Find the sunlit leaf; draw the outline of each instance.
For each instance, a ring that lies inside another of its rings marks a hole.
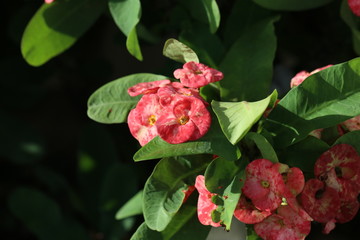
[[[274,102],[277,98],[277,92],[275,91],[265,99],[255,102],[248,102],[244,101],[240,102],[222,102],[214,101],[211,103],[214,111],[218,119],[223,132],[230,142],[235,145],[237,143],[242,139],[255,123],[259,120],[270,103]]]
[[[167,226],[180,208],[184,199],[185,195],[183,191],[187,189],[189,186],[194,185],[196,176],[203,173],[211,158],[211,156],[203,156],[190,157],[184,157],[164,158],[158,163],[150,177],[148,179],[145,185],[143,195],[143,211],[146,224],[151,229],[159,231],[163,231]]]
[[[30,21],[27,26],[24,32],[21,43],[21,51],[24,58],[30,65],[39,66],[47,62],[47,61],[63,52],[74,44],[80,36],[82,36],[92,25],[103,12],[106,5],[104,0],[58,0],[52,4],[43,4]]]
[[[265,121],[264,128],[271,132],[276,146],[283,148],[303,139],[308,135],[310,131],[321,128],[325,128],[333,126],[350,118],[360,114],[360,106],[358,103],[360,100],[360,58],[356,58],[348,62],[342,63],[323,70],[309,77],[301,84],[297,87],[293,88],[279,103],[273,110]]]
[[[190,48],[176,39],[171,38],[166,41],[164,45],[163,51],[163,55],[173,60],[177,61],[181,63],[185,63],[190,61],[199,62],[199,60],[195,52]]]
[[[135,107],[141,96],[133,97],[129,96],[127,92],[128,88],[138,83],[143,82],[147,82],[159,80],[167,79],[167,77],[159,75],[143,73],[139,73],[123,77],[108,83],[104,85],[95,91],[90,97],[88,101],[88,111],[87,113],[90,118],[98,122],[105,123],[117,123],[126,122],[127,117],[128,113],[131,109]]]
[[[217,30],[220,24],[220,13],[216,0],[201,0],[204,6],[207,16],[210,28],[211,33],[215,33]]]
[[[304,0],[298,1],[300,0],[270,0],[272,1],[264,0],[253,0],[253,1],[262,6],[270,9],[277,10],[290,10],[297,11],[310,9],[319,7],[327,4],[331,2],[333,0]]]

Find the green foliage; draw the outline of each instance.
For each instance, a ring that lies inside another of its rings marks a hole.
[[[139,60],[143,59],[138,40],[137,32],[136,27],[140,20],[141,16],[141,4],[139,0],[109,0],[109,8],[112,16],[115,22],[119,28],[127,37],[126,46],[129,52],[135,57]]]
[[[271,9],[276,10],[284,10],[297,11],[310,9],[319,7],[327,4],[331,2],[333,0],[304,0],[300,1],[296,0],[274,0],[270,1],[264,0],[252,0],[261,6]]]
[[[360,101],[360,57],[347,62],[336,65],[319,72],[307,78],[302,84],[297,87],[292,89],[279,103],[270,114],[265,123],[264,127],[273,135],[276,146],[283,148],[303,139],[307,136],[309,132],[316,129],[329,127],[359,114],[360,114],[360,106],[356,102]]]
[[[141,190],[134,196],[124,205],[117,211],[115,218],[118,220],[124,219],[125,218],[143,213],[142,204],[143,195],[143,191]]]
[[[92,25],[103,12],[106,6],[104,0],[58,0],[53,4],[43,4],[42,6],[36,13],[28,24],[23,35],[21,43],[21,51],[23,56],[28,63],[33,66],[38,66],[42,65],[52,58],[63,52],[74,44]]]
[[[260,134],[254,132],[250,132],[245,136],[245,140],[254,142],[261,154],[262,158],[269,160],[275,163],[279,161],[276,153],[272,146],[264,136]]]
[[[218,119],[223,132],[229,141],[234,145],[238,143],[246,134],[251,128],[255,124],[256,124],[263,114],[267,107],[277,99],[277,92],[275,91],[265,99],[255,102],[249,102],[245,101],[239,102],[224,102],[212,101],[212,107]]]
[[[341,5],[341,9],[340,13],[342,18],[347,25],[348,25],[351,30],[352,34],[353,45],[354,49],[359,56],[360,54],[360,23],[358,17],[353,14],[350,9],[347,0],[343,0]]]
[[[220,22],[220,12],[217,4],[215,0],[201,0],[204,6],[208,20],[209,25],[211,34],[212,33],[215,33],[217,30],[219,26]]]
[[[196,176],[204,172],[211,158],[208,156],[201,156],[192,157],[188,156],[168,158],[163,158],[157,165],[145,184],[143,196],[143,209],[145,221],[148,227],[151,229],[159,231],[163,231],[180,208],[185,196],[184,191],[190,186],[194,185]]]
[[[190,48],[184,44],[177,40],[171,38],[166,41],[164,45],[163,51],[163,55],[173,60],[177,61],[181,63],[184,63],[192,61],[199,63],[199,60],[195,52]]]
[[[360,152],[360,144],[359,140],[360,134],[360,130],[356,131],[350,132],[337,139],[337,141],[332,145],[341,144],[347,144],[351,145],[356,149],[359,154]]]
[[[138,83],[159,80],[167,79],[167,77],[153,74],[139,73],[120,78],[108,83],[101,87],[91,95],[88,101],[88,116],[92,119],[98,122],[105,123],[119,123],[126,122],[127,116],[129,111],[134,108],[141,96],[133,97],[129,96],[127,92],[128,88]]]

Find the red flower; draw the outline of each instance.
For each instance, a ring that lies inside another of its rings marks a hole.
[[[156,93],[160,87],[163,87],[171,83],[171,81],[169,80],[158,80],[160,81],[156,81],[139,83],[133,86],[128,89],[128,94],[131,96],[136,96],[142,94],[147,94]]]
[[[301,201],[302,205],[305,210],[314,220],[322,223],[326,223],[333,220],[336,216],[340,208],[340,198],[337,191],[334,188],[327,186],[321,181],[317,179],[309,179],[306,183],[303,191],[300,196]]]
[[[317,160],[315,164],[314,171],[315,176],[319,177],[324,179],[327,185],[337,190],[343,202],[344,201],[352,201],[357,197],[360,192],[360,157],[355,149],[351,145],[345,144],[339,144],[334,146],[327,151],[322,154]]]
[[[358,0],[348,0],[348,4],[350,8],[354,15],[355,14],[356,16],[360,16],[360,1]]]
[[[277,210],[277,214],[274,214],[267,218],[263,221],[254,225],[254,230],[259,236],[265,240],[300,240],[304,239],[310,233],[311,227],[311,222],[307,221],[297,215],[290,206],[280,206]]]
[[[197,98],[180,95],[175,95],[170,105],[163,109],[163,113],[157,121],[156,126],[160,137],[169,143],[176,144],[181,143],[192,140],[196,140],[205,135],[210,127],[211,121],[211,116],[203,102]]]
[[[199,195],[197,207],[198,218],[201,224],[206,225],[210,225],[214,227],[217,227],[221,226],[220,223],[214,223],[211,217],[211,213],[217,208],[217,205],[212,202],[212,197],[217,194],[214,194],[209,192],[206,188],[205,183],[205,179],[203,175],[198,175],[196,179],[195,186],[195,187],[199,193]]]
[[[273,164],[271,161],[264,159],[257,159],[248,164],[246,168],[246,179],[242,191],[245,195],[247,197],[252,200],[255,207],[261,210],[266,211],[270,211],[274,210],[281,204],[283,195],[285,190],[285,185],[281,175],[276,169],[272,168]]]
[[[251,201],[248,201],[244,195],[241,195],[240,199],[238,203],[234,212],[234,216],[240,221],[246,224],[252,224],[260,222],[264,220],[264,219],[272,214],[271,211],[262,211],[258,209],[253,205]]]
[[[162,108],[159,103],[159,97],[155,94],[149,94],[143,96],[138,103],[135,109],[131,110],[128,116],[128,120],[127,120],[129,128],[131,133],[139,142],[141,146],[145,145],[147,143],[159,134],[155,125],[159,117],[162,112]]]
[[[194,88],[198,88],[206,85],[213,82],[219,81],[223,78],[223,74],[219,71],[211,68],[203,64],[190,61],[192,62],[188,62],[183,65],[183,69],[178,69],[174,71],[174,75],[176,79],[180,79],[180,81],[184,86]]]
[[[347,130],[352,131],[360,130],[360,115],[357,116],[347,120],[342,123],[341,123]]]
[[[185,190],[182,190],[182,192],[183,192],[185,196],[184,197],[183,202],[184,204],[193,192],[195,190],[195,186],[187,186],[189,187]]]

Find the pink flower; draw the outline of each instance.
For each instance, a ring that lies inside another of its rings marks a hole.
[[[334,188],[327,186],[321,181],[317,179],[309,179],[306,183],[303,191],[300,196],[301,201],[302,205],[305,210],[314,220],[322,223],[326,223],[333,220],[336,216],[340,208],[340,198],[337,191]]]
[[[281,175],[276,169],[272,168],[273,164],[271,161],[264,159],[257,159],[248,164],[246,168],[246,179],[242,191],[247,198],[251,199],[255,207],[261,210],[266,211],[271,211],[275,209],[280,206],[285,189],[285,185]]]
[[[272,214],[271,211],[262,211],[256,208],[255,207],[250,200],[247,200],[245,196],[243,195],[242,194],[234,212],[234,216],[240,221],[246,224],[252,224],[260,222],[264,220],[264,219]]]
[[[171,81],[169,80],[158,80],[160,81],[147,82],[139,83],[133,86],[128,89],[128,94],[131,96],[136,96],[142,94],[147,94],[156,93],[160,87],[163,87],[171,83]]]
[[[182,191],[183,192],[185,196],[184,195],[183,203],[185,203],[190,196],[194,191],[196,189],[195,186],[188,186],[188,187],[187,189]]]
[[[55,1],[56,0],[45,0],[43,1],[47,4],[49,4]]]
[[[358,0],[348,0],[348,4],[350,8],[354,15],[355,14],[356,16],[360,16],[360,1]]]
[[[357,197],[360,192],[360,157],[355,149],[351,145],[345,144],[339,144],[334,146],[327,151],[322,154],[317,160],[315,164],[314,171],[315,176],[323,178],[327,185],[337,190],[340,196],[343,201],[352,201]]]
[[[211,116],[203,102],[197,98],[180,95],[175,95],[170,105],[163,109],[163,111],[156,123],[157,130],[160,137],[169,143],[176,144],[181,143],[192,140],[196,140],[202,137],[207,132],[210,127],[211,121]]]
[[[302,71],[296,74],[291,80],[290,87],[292,88],[301,84],[305,79],[311,75],[316,73],[322,70],[332,66],[333,65],[328,65],[323,67],[313,70],[315,71],[310,72],[310,73],[306,71]]]
[[[156,123],[158,119],[162,113],[162,108],[159,102],[159,97],[155,94],[149,94],[143,96],[138,103],[135,109],[131,110],[128,116],[128,120],[127,120],[129,128],[131,133],[139,142],[141,146],[145,145],[147,143],[159,134],[156,127]]]
[[[178,69],[174,71],[174,76],[176,79],[180,79],[180,81],[184,86],[194,88],[198,88],[206,85],[213,82],[219,81],[223,78],[223,74],[219,71],[211,68],[203,64],[190,61],[192,62],[188,62],[183,65],[183,69]]]
[[[214,194],[209,192],[206,188],[205,183],[205,179],[203,175],[198,175],[196,179],[195,186],[195,187],[199,193],[199,195],[197,207],[198,218],[201,224],[206,225],[210,225],[214,227],[217,227],[221,226],[220,223],[214,223],[211,217],[211,213],[217,208],[217,205],[212,202],[212,197],[217,194]]]
[[[357,116],[347,120],[342,123],[341,123],[347,130],[352,131],[360,130],[360,115]]]
[[[259,236],[265,240],[303,240],[310,233],[311,227],[311,222],[307,221],[302,218],[288,206],[281,206],[277,209],[277,213],[272,215],[261,222],[254,225],[254,230]]]

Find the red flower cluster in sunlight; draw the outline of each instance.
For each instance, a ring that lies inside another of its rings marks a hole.
[[[324,224],[324,233],[328,233],[335,227],[335,223],[344,223],[353,219],[358,211],[359,207],[359,203],[357,198],[360,192],[360,157],[355,149],[351,145],[345,144],[338,144],[322,154],[315,163],[314,172],[316,179],[311,179],[306,182],[304,190],[301,195],[301,201],[304,208],[314,220]]]
[[[136,84],[128,89],[129,96],[143,95],[135,109],[131,110],[128,116],[128,125],[131,133],[139,142],[143,146],[156,136],[160,136],[164,140],[169,143],[176,144],[198,139],[205,135],[210,127],[211,121],[211,116],[207,108],[208,103],[199,95],[198,87],[204,86],[212,82],[221,80],[223,76],[221,72],[199,63],[191,62],[184,64],[184,69],[177,69],[174,73],[175,77],[180,78],[181,83],[168,80],[163,80]]]

